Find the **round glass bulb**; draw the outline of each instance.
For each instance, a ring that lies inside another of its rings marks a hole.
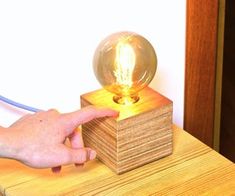
[[[93,66],[96,77],[102,86],[107,90],[115,94],[113,100],[117,103],[126,105],[134,103],[139,100],[138,92],[148,85],[152,80],[155,74],[157,66],[157,59],[156,54],[153,47],[148,40],[143,37],[142,36],[132,32],[119,32],[111,35],[104,39],[98,46],[94,55]]]

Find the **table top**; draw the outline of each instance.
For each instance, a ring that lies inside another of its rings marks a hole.
[[[173,154],[169,156],[148,164],[136,169],[118,176],[98,160],[91,161],[81,168],[77,168],[72,165],[63,167],[61,173],[57,174],[52,173],[49,169],[33,169],[13,160],[4,159],[0,159],[0,195],[76,195],[149,195],[153,194],[160,195],[227,195],[235,195],[235,164],[225,158],[183,130],[173,126]]]

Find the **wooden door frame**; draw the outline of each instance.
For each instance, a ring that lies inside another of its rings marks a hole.
[[[186,17],[186,50],[185,73],[185,94],[184,117],[184,129],[186,130],[206,144],[218,150],[219,146],[220,111],[221,93],[223,44],[224,18],[225,0],[187,0]]]

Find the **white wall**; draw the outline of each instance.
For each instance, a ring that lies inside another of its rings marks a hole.
[[[79,1],[73,0],[45,0],[35,1],[29,0],[13,1],[0,1],[0,92],[2,95],[20,102],[43,109],[56,108],[62,112],[66,112],[80,108],[79,96],[84,93],[101,87],[95,78],[92,68],[92,60],[94,51],[99,42],[108,35],[117,31],[127,30],[136,32],[147,38],[152,44],[157,52],[158,60],[157,74],[151,84],[151,87],[173,100],[174,104],[174,122],[182,127],[183,121],[184,70],[185,52],[185,24],[186,0],[102,0],[97,1],[93,0]],[[0,102],[0,125],[5,126],[9,125],[25,113]]]

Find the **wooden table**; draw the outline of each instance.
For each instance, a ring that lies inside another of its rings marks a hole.
[[[152,195],[179,195],[235,195],[235,164],[231,162],[184,131],[174,126],[174,145],[173,154],[160,160],[156,161],[124,174],[120,175],[115,174],[103,164],[97,160],[88,163],[82,168],[76,168],[72,165],[63,167],[62,172],[58,174],[54,174],[48,169],[40,170],[29,168],[13,160],[0,159],[0,194],[5,195],[17,195],[21,196],[32,195],[99,195]]]

